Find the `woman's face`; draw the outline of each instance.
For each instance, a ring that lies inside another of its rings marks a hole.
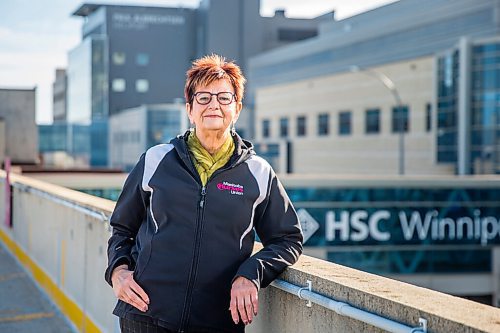
[[[235,100],[234,90],[229,81],[225,79],[221,79],[213,82],[206,86],[200,86],[195,89],[195,95],[191,103],[187,103],[186,107],[188,114],[191,123],[195,125],[197,132],[208,132],[212,131],[219,132],[229,131],[229,128],[232,122],[236,122],[242,107],[242,103]],[[220,94],[218,93],[228,92],[232,94]],[[214,95],[202,94],[204,93],[210,93]],[[219,94],[219,97],[218,98],[215,94]],[[202,104],[208,102],[208,104]],[[224,105],[226,103],[230,104]]]

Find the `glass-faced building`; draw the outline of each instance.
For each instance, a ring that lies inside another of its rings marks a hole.
[[[114,168],[118,168],[129,172],[137,162],[142,153],[152,146],[163,143],[167,143],[173,138],[187,129],[188,120],[186,115],[184,103],[172,103],[168,104],[146,105],[135,108],[126,109],[119,113],[111,116],[109,120],[109,146],[110,166]]]
[[[159,8],[124,6],[112,6],[84,4],[73,14],[87,19],[82,29],[82,42],[69,53],[68,80],[68,98],[67,123],[72,124],[89,125],[89,163],[93,166],[109,166],[109,157],[108,122],[110,116],[128,108],[148,103],[160,103],[172,100],[182,95],[182,81],[165,80],[166,77],[182,78],[188,65],[194,54],[193,21],[195,17],[195,10],[183,8]]]
[[[94,35],[87,38],[79,45],[69,53],[69,65],[67,75],[68,79],[67,94],[68,106],[65,123],[71,128],[78,128],[77,132],[72,130],[68,131],[68,141],[77,143],[77,149],[72,145],[67,146],[72,150],[68,150],[69,154],[76,157],[75,153],[88,155],[87,159],[92,166],[106,167],[108,163],[107,156],[108,149],[107,144],[108,93],[107,84],[107,56],[106,37],[99,35]],[[80,151],[86,147],[86,152]],[[85,127],[85,131],[80,130]]]
[[[491,39],[483,41],[463,42],[460,47],[450,50],[447,54],[440,57],[438,61],[438,121],[439,135],[437,139],[438,143],[438,161],[459,162],[459,151],[463,154],[463,160],[467,162],[466,168],[473,173],[500,173],[500,39]],[[458,139],[461,135],[466,138],[461,145]],[[463,121],[463,127],[458,125]],[[463,96],[461,102],[459,96]]]
[[[438,161],[458,163],[459,168],[462,164],[466,172],[477,173],[500,173],[500,39],[495,39],[473,41],[463,40],[459,47],[450,50],[438,59],[438,126],[437,149]]]
[[[479,173],[495,173],[500,174],[500,39],[494,42],[484,43],[479,43],[472,45],[471,56],[471,103],[470,107],[471,111],[471,160],[474,167],[483,169]],[[479,164],[475,162],[479,160]]]
[[[437,157],[439,162],[449,162],[456,163],[458,160],[458,153],[457,140],[458,136],[457,129],[458,85],[458,76],[459,68],[458,51],[453,51],[446,55],[439,58],[438,63],[438,73],[437,71],[438,83],[437,120],[438,133],[437,140],[438,147],[437,152]]]
[[[72,14],[86,19],[82,29],[82,43],[70,53],[69,69],[81,72],[69,76],[69,83],[78,86],[90,86],[92,91],[81,97],[91,104],[93,119],[115,114],[126,108],[138,106],[142,104],[155,104],[169,102],[178,97],[182,97],[183,89],[183,78],[191,60],[195,55],[195,35],[194,26],[196,10],[186,8],[174,8],[84,4]],[[74,104],[70,104],[68,117],[70,121],[83,112],[89,117],[88,106],[85,111],[77,109]],[[69,98],[70,102],[74,94],[70,87]],[[177,81],[169,80],[165,78],[181,78]],[[76,52],[75,57],[70,56]]]
[[[96,159],[103,150],[96,149],[93,155],[90,154],[92,144],[97,145],[102,143],[91,142],[91,139],[102,138],[103,132],[102,128],[95,133],[90,132],[96,128],[96,124],[87,125],[75,124],[70,124],[63,122],[59,122],[52,125],[38,125],[39,146],[38,148],[39,152],[44,158],[44,163],[57,165],[54,156],[57,154],[62,154],[66,156],[63,163],[65,167],[75,166],[82,167],[90,165],[92,158]],[[102,165],[97,162],[93,165]]]
[[[68,146],[67,139],[67,125],[58,123],[51,125],[38,125],[38,129],[39,145],[38,150],[40,154],[41,154],[59,151],[66,151]]]
[[[107,123],[109,117],[126,109],[147,105],[171,103],[184,96],[183,91],[186,72],[195,58],[213,52],[235,60],[245,69],[248,57],[263,51],[317,35],[317,26],[320,21],[331,19],[332,14],[312,19],[288,19],[283,11],[278,11],[274,17],[262,18],[259,13],[260,2],[256,0],[221,0],[213,1],[203,0],[198,8],[135,6],[83,3],[72,15],[84,18],[81,43],[69,53],[66,121],[71,124],[90,125],[90,160],[92,166],[110,166],[108,153],[113,140],[101,140],[109,135]],[[244,115],[238,123],[242,133],[248,125]]]

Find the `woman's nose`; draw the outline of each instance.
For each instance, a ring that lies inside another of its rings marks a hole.
[[[217,95],[212,95],[211,98],[209,105],[211,107],[218,108],[220,105],[219,101],[218,103]]]

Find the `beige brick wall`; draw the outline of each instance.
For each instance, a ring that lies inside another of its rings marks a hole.
[[[380,174],[397,174],[399,162],[399,134],[392,132],[392,108],[396,103],[390,91],[377,79],[362,72],[357,73],[347,72],[258,89],[256,95],[256,141],[261,142],[279,141],[279,120],[283,117],[289,117],[289,138],[293,143],[293,173],[324,173],[347,174],[359,173]],[[428,174],[454,174],[454,166],[436,164],[435,100],[434,78],[435,72],[434,57],[425,57],[408,61],[388,64],[371,68],[388,76],[394,81],[404,104],[409,105],[410,131],[405,134],[405,174],[419,175]],[[365,134],[365,111],[372,108],[380,108],[380,134]],[[351,110],[352,131],[350,135],[342,136],[338,134],[338,113]],[[329,113],[329,136],[317,136],[318,114]],[[305,137],[296,137],[296,117],[305,115],[307,119],[307,132]],[[426,103],[431,103],[433,120],[432,131],[426,132]],[[271,119],[271,138],[262,139],[262,119]]]

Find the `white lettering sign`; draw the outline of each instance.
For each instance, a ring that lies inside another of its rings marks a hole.
[[[500,237],[500,219],[490,216],[482,217],[480,210],[474,210],[473,217],[465,216],[456,218],[446,217],[438,218],[440,212],[433,210],[422,214],[418,211],[406,212],[400,210],[398,217],[403,238],[408,241],[414,239],[424,240],[428,239],[436,241],[443,240],[477,240],[484,246],[493,239]],[[328,211],[325,216],[325,237],[327,241],[352,241],[359,242],[370,238],[377,241],[388,241],[392,238],[390,232],[381,230],[381,225],[391,219],[391,212],[387,210],[378,210],[370,215],[366,210],[356,210],[351,212],[347,211],[341,211],[336,214],[334,211]]]
[[[303,235],[303,243],[306,243],[309,238],[318,230],[320,226],[318,222],[304,209],[299,209],[297,212]]]
[[[351,213],[349,217],[349,211],[341,211],[339,220],[335,220],[335,213],[331,211],[327,212],[326,217],[326,240],[331,241],[336,240],[336,231],[340,231],[340,240],[345,241],[349,240],[354,241],[365,241],[369,236],[374,239],[380,241],[386,241],[390,239],[390,233],[380,231],[379,226],[380,221],[390,219],[390,212],[386,210],[377,211],[368,218],[368,212],[364,210],[358,210]]]
[[[185,23],[185,19],[183,16],[173,15],[146,14],[118,13],[113,13],[112,17],[113,27],[118,28],[145,29],[149,25],[181,25]]]

